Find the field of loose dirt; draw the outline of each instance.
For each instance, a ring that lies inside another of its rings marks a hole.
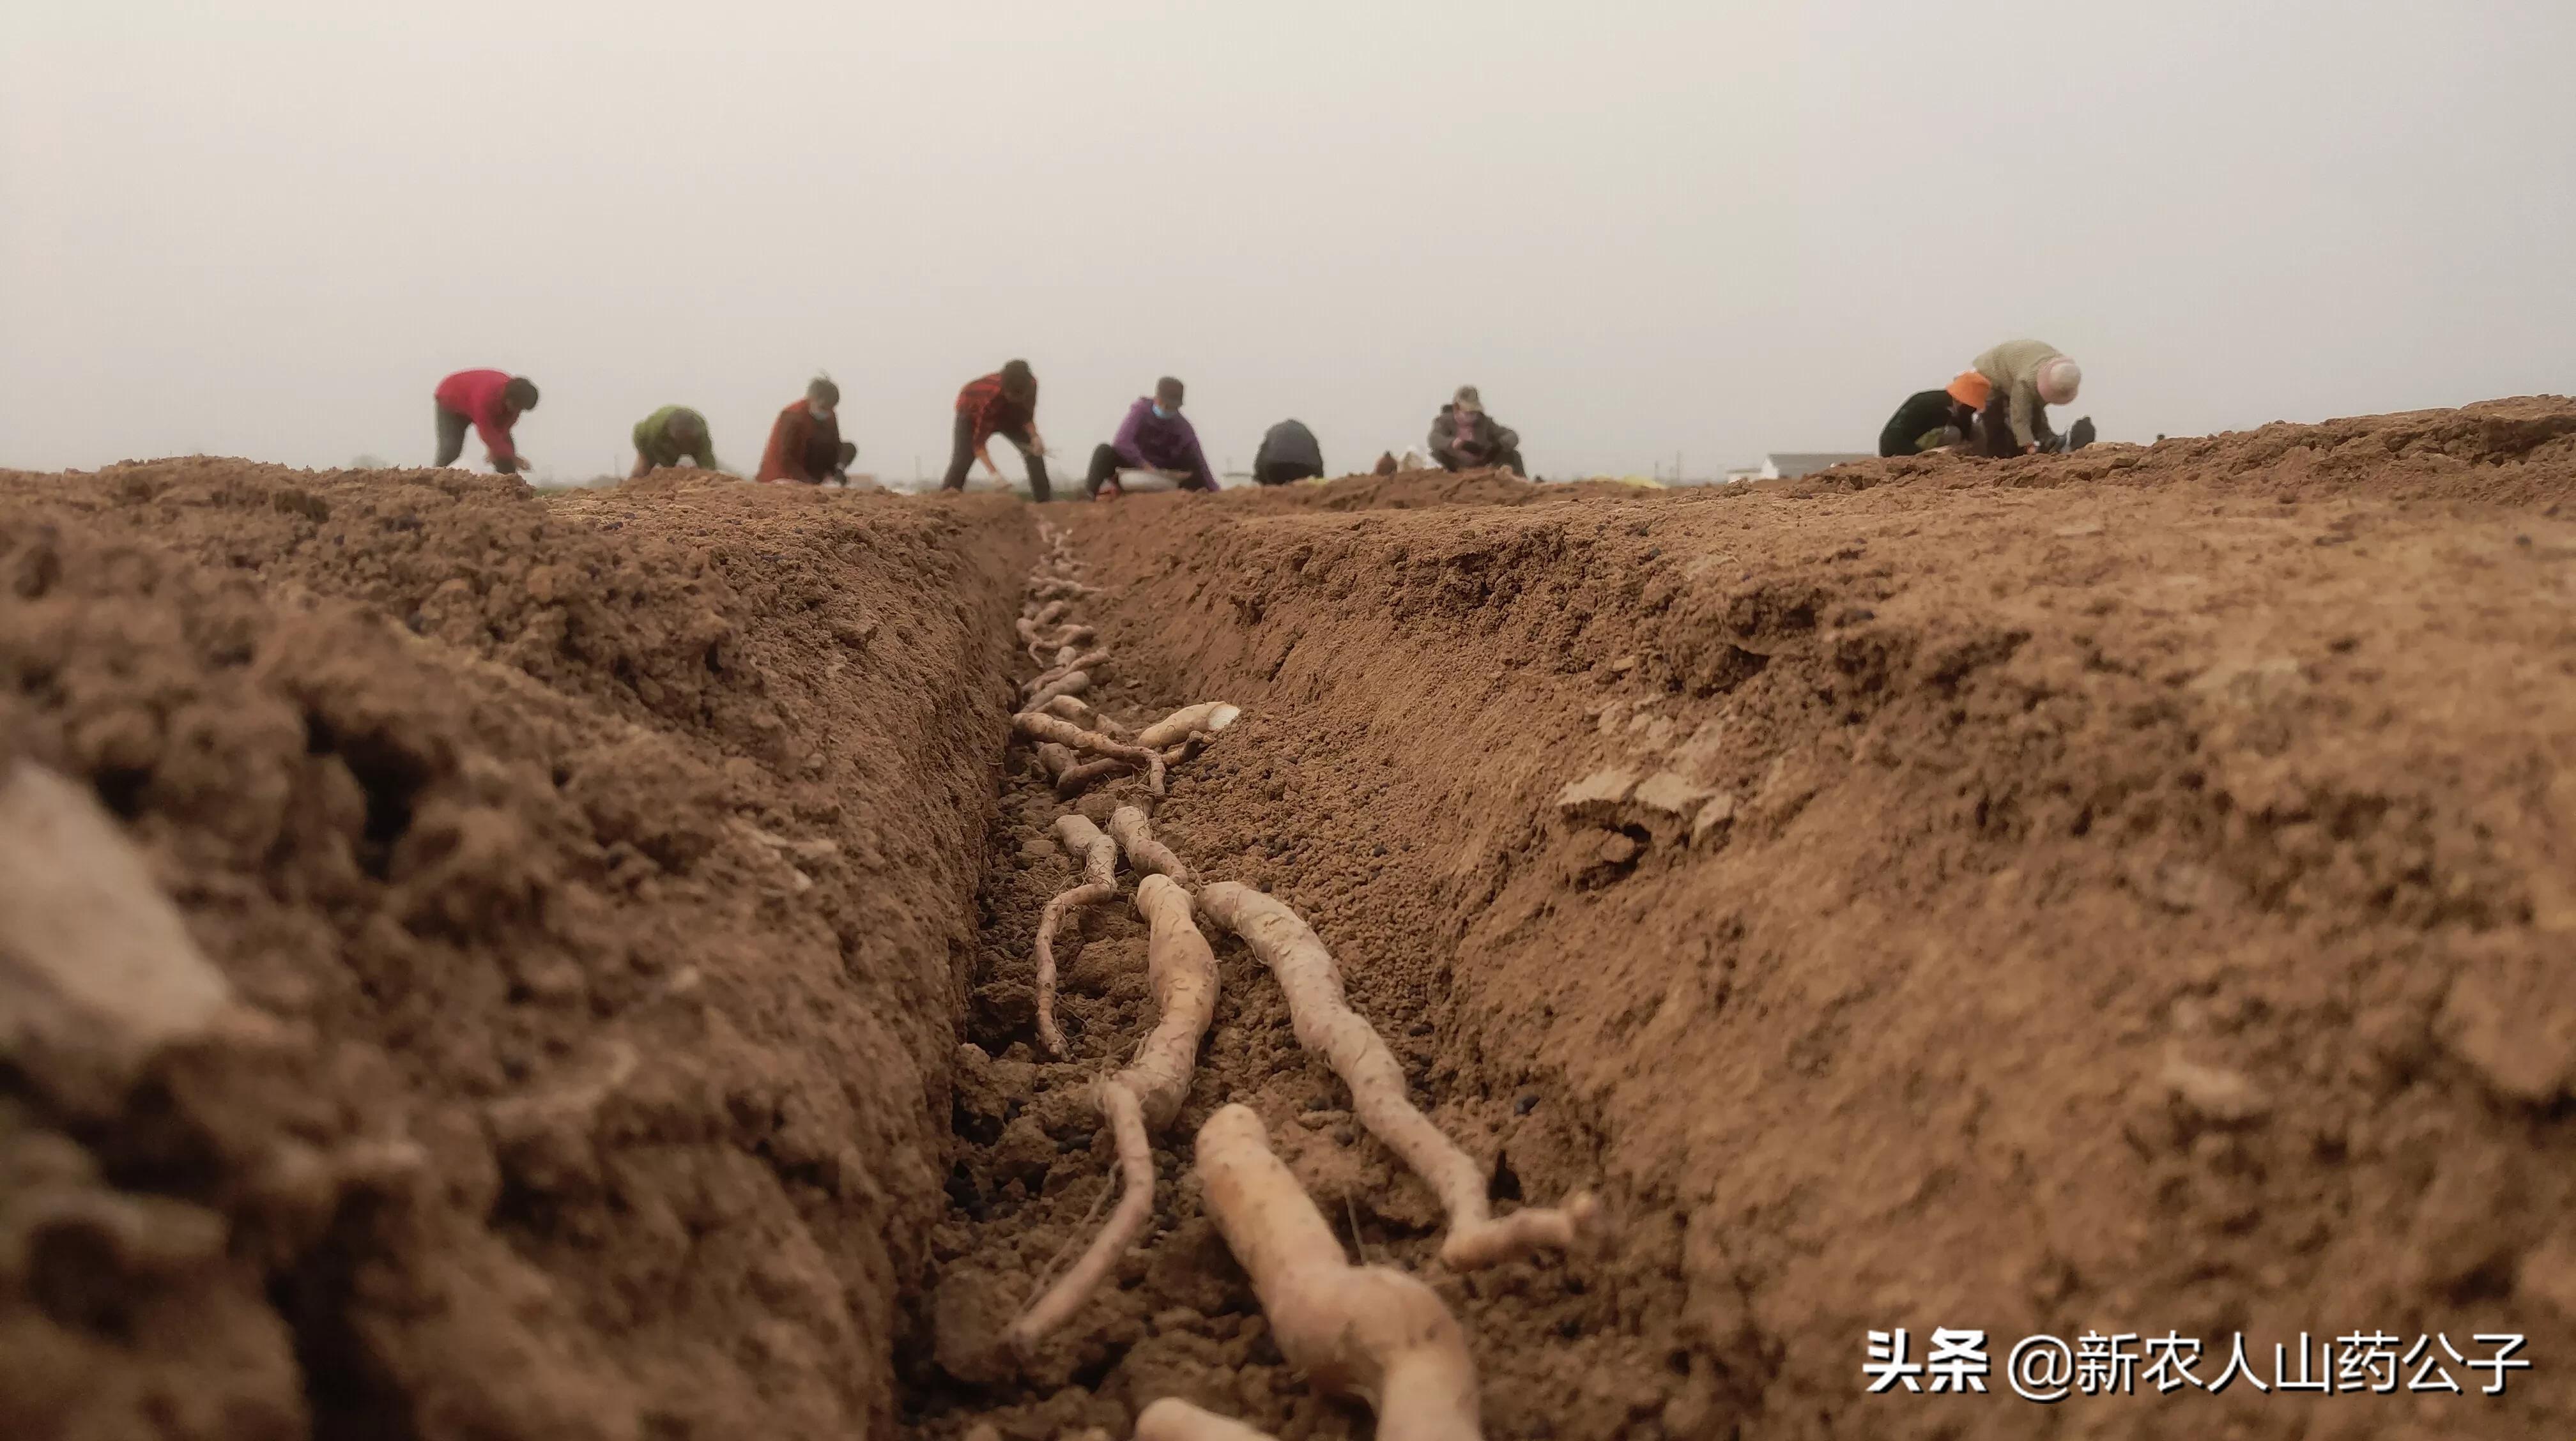
[[[133,999],[65,990],[65,966],[136,967],[134,935],[1,891],[0,1160],[0,1435],[377,1438],[1112,1435],[1173,1394],[1297,1439],[1367,1436],[1368,1417],[1288,1367],[1189,1177],[1189,1136],[1220,1103],[1248,1103],[1352,1253],[1429,1279],[1467,1328],[1493,1438],[2402,1437],[2566,1435],[2576,1419],[2576,401],[2528,400],[2008,462],[1884,461],[1784,485],[1685,494],[1424,475],[1091,506],[788,492],[683,476],[553,499],[454,472],[315,474],[207,460],[0,480],[0,859],[67,855],[56,774],[142,858],[132,909],[175,901],[189,950],[222,976],[223,1004],[141,1047]],[[1311,921],[1429,1115],[1486,1163],[1504,1208],[1597,1190],[1612,1224],[1600,1253],[1447,1273],[1432,1194],[1356,1125],[1338,1080],[1297,1048],[1276,983],[1224,940],[1216,1018],[1165,1151],[1150,1234],[1070,1327],[1024,1358],[990,1344],[1112,1187],[1109,1141],[1067,1097],[1125,1060],[1152,1022],[1141,926],[1123,900],[1084,912],[1059,943],[1068,1062],[1036,1053],[1030,946],[1039,908],[1077,876],[1046,827],[1140,798],[1132,779],[1062,802],[1007,730],[1015,683],[1037,671],[1011,633],[1041,514],[1064,528],[1102,594],[1077,606],[1111,654],[1090,699],[1130,722],[1218,698],[1246,715],[1173,774],[1154,826],[1205,878],[1255,883]],[[1867,1331],[2029,1333],[2182,1333],[2253,1350],[2358,1332],[2528,1335],[2506,1396],[2428,1394],[2018,1397],[1863,1395]]]

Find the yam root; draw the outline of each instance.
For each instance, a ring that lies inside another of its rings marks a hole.
[[[1042,743],[1034,749],[1041,766],[1051,779],[1059,779],[1077,764],[1077,756],[1069,748],[1053,743]]]
[[[1212,949],[1193,921],[1190,894],[1170,877],[1148,874],[1136,889],[1135,907],[1149,925],[1148,967],[1159,1018],[1133,1062],[1095,1087],[1095,1099],[1113,1131],[1120,1164],[1120,1199],[1107,1222],[1081,1257],[1011,1327],[1008,1338],[1022,1353],[1071,1317],[1106,1278],[1152,1217],[1154,1177],[1150,1136],[1174,1121],[1188,1091],[1197,1051],[1214,1011],[1218,981]]]
[[[1189,868],[1168,848],[1154,838],[1146,812],[1138,806],[1120,806],[1108,821],[1107,832],[1116,842],[1133,870],[1167,877],[1185,887],[1192,883]]]
[[[1069,623],[1053,628],[1039,626],[1031,617],[1023,616],[1015,624],[1024,646],[1033,659],[1042,664],[1064,647],[1084,643],[1096,638],[1096,631],[1089,625]]]
[[[1462,1329],[1430,1286],[1392,1267],[1350,1265],[1329,1223],[1270,1149],[1263,1123],[1250,1108],[1237,1104],[1220,1108],[1198,1131],[1194,1166],[1221,1234],[1251,1280],[1282,1356],[1326,1392],[1359,1397],[1378,1415],[1376,1435],[1389,1441],[1479,1441],[1482,1435],[1474,1369]]]
[[[1588,1192],[1577,1192],[1560,1208],[1529,1207],[1500,1218],[1491,1216],[1486,1169],[1434,1126],[1408,1099],[1404,1071],[1374,1030],[1348,1006],[1339,970],[1323,943],[1296,913],[1277,899],[1239,883],[1218,882],[1201,889],[1198,903],[1217,924],[1241,937],[1277,978],[1289,1001],[1294,1031],[1302,1047],[1323,1057],[1351,1091],[1354,1113],[1366,1128],[1398,1154],[1437,1194],[1451,1223],[1439,1255],[1446,1266],[1463,1271],[1498,1264],[1544,1249],[1571,1250],[1598,1222],[1598,1205]]]
[[[1065,674],[1103,664],[1110,659],[1109,651],[1095,649],[1060,660],[1023,685],[1024,691],[1034,691],[1043,688]]]
[[[1050,577],[1042,579],[1034,579],[1026,591],[1030,598],[1047,601],[1085,598],[1100,595],[1102,589],[1072,579],[1060,577]]]
[[[1221,702],[1206,702],[1182,708],[1138,733],[1136,743],[1158,750],[1179,744],[1199,733],[1213,734],[1229,726],[1242,715],[1239,707]]]
[[[1116,844],[1085,817],[1067,814],[1056,821],[1052,831],[1061,846],[1084,863],[1084,881],[1050,899],[1041,914],[1034,945],[1037,1031],[1049,1055],[1062,1057],[1067,1051],[1053,1012],[1057,977],[1052,942],[1070,909],[1115,897]]]
[[[1034,711],[1044,711],[1049,703],[1060,696],[1078,695],[1089,688],[1090,678],[1088,672],[1078,669],[1066,673],[1032,692],[1023,708]]]
[[[1164,758],[1159,751],[1128,743],[1080,727],[1050,713],[1022,711],[1013,718],[1014,731],[1035,741],[1051,741],[1092,756],[1120,760],[1145,769],[1150,792],[1158,797],[1164,794]]]
[[[1069,799],[1079,795],[1096,781],[1115,775],[1133,772],[1134,766],[1129,762],[1118,759],[1097,759],[1077,764],[1058,777],[1055,787],[1059,796]]]
[[[1041,707],[1033,706],[1027,709],[1042,709],[1085,728],[1125,740],[1129,734],[1124,726],[1078,697],[1069,695],[1054,698]]]
[[[1247,1425],[1205,1410],[1179,1398],[1165,1397],[1148,1404],[1138,1415],[1132,1435],[1134,1441],[1277,1441],[1272,1435]]]
[[[1069,602],[1055,599],[1026,613],[1034,625],[1040,627],[1050,626],[1061,620],[1070,610]]]

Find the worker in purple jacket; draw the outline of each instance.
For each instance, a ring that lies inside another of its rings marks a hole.
[[[1175,481],[1181,489],[1214,491],[1220,488],[1189,421],[1180,415],[1185,390],[1179,379],[1164,377],[1158,380],[1153,397],[1138,399],[1128,411],[1112,442],[1094,448],[1085,485],[1094,498],[1123,494],[1117,475],[1122,468],[1154,471]]]

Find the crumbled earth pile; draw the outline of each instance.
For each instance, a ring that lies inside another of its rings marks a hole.
[[[0,474],[0,807],[11,836],[81,834],[86,805],[186,923],[145,943],[24,904],[0,919],[0,965],[75,975],[148,952],[147,979],[79,1008],[40,995],[35,1040],[11,1017],[0,1076],[0,1435],[635,1437],[888,1434],[894,1309],[942,1196],[949,1055],[1007,697],[1002,681],[1025,522],[995,501],[915,505],[683,479],[543,501],[511,482],[438,472],[314,475],[240,463],[187,460],[67,477]],[[228,1005],[157,1022],[148,1056],[116,1045],[210,964]]]
[[[1186,1136],[1221,1102],[1247,1101],[1352,1250],[1432,1278],[1473,1336],[1492,1437],[2547,1436],[2576,1425],[2576,1383],[2554,1358],[2576,1321],[2576,547],[2576,404],[2537,400],[1998,463],[1888,461],[1791,484],[1700,492],[1516,490],[1506,504],[1340,505],[1405,477],[1210,498],[1147,495],[1070,514],[1116,674],[1092,699],[1134,715],[1221,696],[1246,717],[1173,780],[1155,830],[1206,879],[1261,884],[1312,920],[1436,1121],[1493,1159],[1495,1195],[1539,1203],[1594,1184],[1617,1220],[1609,1257],[1443,1273],[1431,1195],[1353,1124],[1329,1071],[1297,1049],[1276,989],[1238,946],[1220,944],[1221,1004],[1162,1174],[1187,1169]],[[1023,845],[993,874],[958,1110],[962,1152],[909,1373],[925,1431],[985,1422],[1015,1441],[1123,1427],[1146,1399],[1173,1393],[1292,1437],[1366,1436],[1366,1413],[1317,1400],[1280,1359],[1187,1181],[1083,1326],[1000,1372],[973,1345],[1083,1236],[1111,1172],[1106,1134],[1052,1096],[1118,1064],[1151,1022],[1139,921],[1101,905],[1058,943],[1077,1064],[1045,1064],[1030,1047],[1027,942],[1037,907],[1075,874],[1042,830],[1064,807],[1021,758],[1004,809]],[[1999,1368],[2019,1337],[2091,1331],[2209,1338],[2208,1383],[2238,1331],[2267,1383],[2275,1344],[2357,1333],[2528,1336],[2533,1367],[2487,1398],[2488,1373],[2448,1367],[2470,1394],[2076,1396],[2052,1408],[2011,1396]],[[1986,1396],[1862,1395],[1867,1331],[1982,1328],[1998,1368]]]

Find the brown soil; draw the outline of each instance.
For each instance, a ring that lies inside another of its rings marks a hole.
[[[120,1106],[82,1107],[35,1074],[9,1074],[0,1106],[0,1435],[635,1437],[887,1434],[895,1303],[942,1197],[953,962],[964,956],[1004,710],[999,688],[1025,523],[999,502],[918,505],[682,481],[542,502],[511,483],[438,473],[317,476],[231,462],[170,462],[71,478],[0,475],[0,766],[21,756],[87,781],[146,852],[204,948],[252,1006],[287,1023],[280,1044],[208,1043],[166,1058]]]
[[[1599,1184],[1622,1223],[1613,1257],[1442,1277],[1431,1196],[1353,1126],[1330,1073],[1297,1052],[1275,984],[1234,945],[1221,946],[1221,1009],[1163,1175],[1186,1165],[1188,1133],[1221,1100],[1248,1101],[1356,1248],[1434,1276],[1475,1337],[1495,1437],[2355,1436],[2546,1435],[2576,1422],[2576,1385],[2546,1358],[2576,1332],[2576,980],[2576,516],[2576,406],[2526,402],[2009,463],[1894,462],[1747,492],[1533,491],[1411,515],[1333,503],[1400,489],[1390,478],[1243,497],[1144,497],[1069,515],[1111,598],[1095,607],[1129,715],[1206,697],[1244,704],[1249,717],[1176,776],[1158,831],[1208,877],[1265,884],[1313,920],[1438,1119],[1495,1161],[1499,1193],[1541,1202]],[[1313,1400],[1280,1362],[1186,1181],[1083,1334],[997,1387],[973,1344],[1079,1236],[1110,1166],[1087,1121],[1040,1131],[1036,1098],[1115,1064],[1149,1021],[1136,921],[1096,911],[1067,975],[1081,1066],[1028,1065],[1026,934],[1073,868],[1035,839],[1057,804],[1022,781],[1007,804],[1029,846],[988,884],[984,975],[961,1103],[963,1213],[934,1239],[941,1274],[911,1366],[933,1422],[980,1414],[1017,1439],[1125,1420],[1167,1390],[1294,1436],[1365,1436],[1362,1414]],[[2255,1344],[2356,1331],[2525,1332],[2541,1360],[2501,1397],[2081,1397],[2050,1409],[2011,1397],[1861,1396],[1866,1330],[1982,1327],[2005,1349],[2030,1332],[2187,1334]],[[1561,788],[1605,768],[1676,772],[1733,804],[1698,836],[1646,804],[1559,813]]]
[[[1116,655],[1100,699],[1130,719],[1221,697],[1248,717],[1175,773],[1157,830],[1208,877],[1265,884],[1313,921],[1434,1117],[1485,1157],[1506,1204],[1599,1187],[1618,1223],[1609,1255],[1444,1275],[1431,1196],[1353,1125],[1330,1073],[1297,1051],[1275,983],[1234,944],[1219,945],[1222,999],[1187,1108],[1165,1138],[1154,1232],[1082,1318],[1023,1366],[984,1348],[1103,1194],[1110,1148],[1071,1099],[1149,1024],[1140,926],[1121,904],[1089,911],[1062,943],[1071,1063],[1032,1060],[1028,944],[1038,907],[1074,874],[1042,834],[1061,807],[1001,734],[1026,520],[1006,502],[820,496],[681,479],[550,501],[447,474],[317,477],[209,461],[0,482],[1,745],[86,781],[147,852],[206,950],[289,1039],[188,1046],[111,1109],[82,1108],[21,1066],[0,1079],[0,1434],[893,1435],[1059,1436],[1177,1393],[1294,1437],[1362,1437],[1368,1421],[1286,1369],[1186,1177],[1189,1134],[1220,1101],[1245,1101],[1358,1251],[1433,1279],[1474,1338],[1493,1437],[2391,1436],[2564,1435],[2576,1420],[2576,980],[2576,403],[2540,399],[2007,462],[1880,461],[1780,485],[1676,493],[1427,475],[1054,508],[1109,594],[1082,607]],[[2300,1333],[2527,1332],[2508,1396],[2166,1397],[1862,1396],[1866,1330],[2029,1332],[2249,1333],[2261,1362]],[[1689,823],[1645,796],[1560,806],[1567,785],[1618,768],[1718,795]]]

